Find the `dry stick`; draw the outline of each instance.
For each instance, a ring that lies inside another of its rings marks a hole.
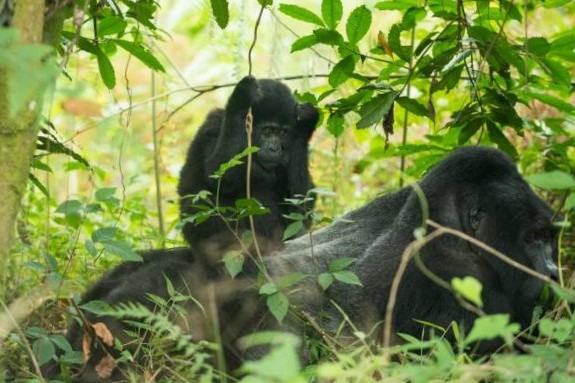
[[[431,226],[443,231],[443,232],[457,236],[471,243],[492,254],[501,260],[518,269],[534,277],[550,284],[559,285],[550,278],[537,272],[514,260],[495,249],[477,239],[466,234],[458,230],[443,226],[433,221],[428,219],[427,223]]]
[[[246,132],[247,136],[247,146],[252,147],[253,119],[252,109],[250,105],[247,113],[245,123]],[[261,252],[256,234],[254,221],[253,219],[253,215],[249,215],[248,220],[249,218],[250,228],[254,241],[254,245],[257,257],[260,264],[263,265],[263,260]],[[249,153],[247,159],[246,186],[246,198],[251,199],[251,181],[252,157],[252,153]],[[267,274],[265,268],[262,269],[267,277]]]
[[[399,285],[409,262],[413,254],[419,252],[421,248],[434,239],[446,233],[440,228],[427,236],[427,237],[413,241],[408,245],[403,253],[400,264],[392,282],[389,299],[387,304],[384,322],[384,331],[383,346],[386,350],[391,346],[392,319],[392,315],[396,302]],[[384,358],[388,363],[389,359],[389,353],[385,351]]]

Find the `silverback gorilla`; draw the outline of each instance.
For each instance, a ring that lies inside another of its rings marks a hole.
[[[178,188],[181,216],[184,220],[183,234],[186,240],[200,257],[210,265],[217,261],[229,246],[238,244],[237,237],[250,228],[248,219],[231,216],[226,222],[218,215],[214,214],[206,219],[199,216],[206,212],[206,203],[193,197],[203,190],[209,191],[212,206],[233,207],[236,201],[246,197],[246,164],[228,169],[220,181],[211,176],[225,163],[247,148],[246,120],[247,108],[252,107],[253,121],[252,144],[260,149],[254,155],[251,171],[251,196],[270,211],[266,214],[254,216],[255,233],[264,254],[281,247],[284,230],[292,221],[284,217],[292,212],[304,213],[313,208],[314,200],[310,198],[302,207],[287,203],[286,198],[304,197],[313,186],[308,167],[308,144],[319,118],[318,110],[310,104],[298,104],[287,86],[278,81],[266,79],[259,80],[247,75],[237,84],[224,109],[215,109],[208,116],[191,143],[180,177]]]
[[[277,278],[299,271],[311,275],[295,289],[287,292],[294,307],[291,318],[297,317],[302,310],[311,315],[324,331],[335,333],[342,321],[340,311],[334,308],[332,302],[336,302],[358,329],[369,332],[385,318],[390,289],[405,249],[415,240],[414,232],[424,224],[423,217],[475,238],[501,252],[517,262],[547,277],[556,277],[556,228],[552,225],[553,213],[549,206],[533,193],[508,157],[498,150],[478,147],[468,147],[456,150],[432,168],[417,185],[428,203],[425,209],[414,187],[407,187],[391,194],[380,196],[365,206],[345,215],[342,220],[313,234],[311,247],[309,238],[303,237],[287,242],[284,249],[265,258],[264,262],[269,274]],[[455,277],[473,276],[482,283],[483,312],[488,313],[506,313],[524,328],[530,324],[532,313],[545,282],[508,264],[487,251],[456,235],[444,234],[434,239],[421,248],[419,255],[427,270],[448,283]],[[98,294],[88,293],[86,299],[97,299],[111,303],[130,299],[145,302],[147,293],[165,295],[164,290],[156,285],[164,282],[163,274],[169,277],[182,276],[173,284],[183,285],[206,306],[218,306],[220,338],[229,358],[257,358],[262,350],[248,351],[238,350],[236,341],[239,336],[263,329],[277,329],[278,325],[257,298],[257,290],[238,285],[235,295],[216,302],[210,301],[202,283],[195,283],[194,264],[180,267],[180,260],[188,250],[180,249],[173,255],[151,258],[152,265],[125,276],[128,280],[146,281],[144,287],[111,279],[111,283],[103,284],[112,272],[96,285]],[[477,314],[464,308],[451,292],[429,278],[412,259],[409,263],[399,285],[396,304],[392,314],[392,330],[421,337],[425,321],[447,328],[452,321],[458,322],[462,331],[468,331]],[[361,279],[362,287],[336,282],[325,291],[318,287],[316,273],[326,272],[331,262],[342,257],[353,257],[357,259],[351,269]],[[191,312],[191,330],[193,334],[207,335],[203,330],[211,319],[197,315],[197,310]],[[492,352],[503,343],[500,339],[477,345],[474,351],[483,354]],[[283,329],[303,333],[302,321],[288,319]],[[90,314],[87,320],[109,323],[111,319]],[[90,359],[83,370],[83,374],[93,371],[96,360]],[[114,321],[109,326],[118,337],[122,325]],[[78,330],[68,335],[72,345],[78,345]],[[241,322],[236,321],[240,307],[243,313]],[[434,232],[434,228],[428,225],[427,232]]]

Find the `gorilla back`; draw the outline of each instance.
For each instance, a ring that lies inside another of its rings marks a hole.
[[[245,128],[245,121],[248,108],[252,107],[253,119],[252,144],[260,149],[255,153],[251,171],[251,195],[270,211],[266,214],[254,216],[256,236],[265,253],[280,246],[284,230],[291,221],[283,217],[299,209],[286,203],[284,199],[306,195],[313,186],[308,167],[308,144],[319,117],[317,110],[309,104],[300,104],[296,102],[288,87],[276,80],[257,80],[249,75],[239,82],[229,99],[225,109],[216,109],[209,114],[190,146],[185,164],[181,172],[178,188],[181,215],[185,222],[183,229],[185,240],[202,254],[218,258],[227,247],[237,243],[237,235],[249,229],[248,219],[233,217],[225,221],[220,214],[214,214],[206,219],[197,214],[211,210],[192,197],[204,189],[210,192],[211,207],[233,207],[238,199],[246,198],[246,182],[247,168],[245,164],[228,169],[219,181],[211,177],[219,167],[244,150],[248,143]],[[305,211],[313,208],[314,200],[310,199],[302,206]]]

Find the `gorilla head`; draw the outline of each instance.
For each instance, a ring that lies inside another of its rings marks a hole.
[[[554,277],[558,274],[555,262],[557,255],[556,241],[557,231],[552,222],[554,214],[550,207],[534,193],[520,175],[511,160],[503,153],[494,149],[471,147],[457,150],[429,171],[419,183],[426,205],[414,191],[406,200],[390,227],[382,232],[371,247],[359,256],[355,271],[362,281],[364,288],[348,290],[344,303],[351,316],[369,327],[383,319],[394,279],[404,251],[414,239],[414,230],[422,225],[423,217],[472,237],[502,253],[516,262],[547,277]],[[446,233],[428,242],[416,255],[425,269],[412,260],[408,265],[400,283],[393,313],[393,326],[395,331],[421,336],[423,321],[447,328],[453,320],[468,331],[477,315],[463,307],[451,291],[430,278],[430,273],[450,284],[453,278],[473,277],[482,283],[483,312],[488,313],[509,313],[511,320],[525,327],[530,324],[533,309],[543,288],[543,282],[460,236]],[[495,347],[496,341],[479,350],[486,353]],[[340,296],[344,287],[334,288]],[[363,320],[362,314],[370,313],[368,320]]]
[[[254,119],[253,144],[260,149],[255,156],[256,160],[261,167],[268,169],[277,166],[288,166],[290,159],[290,149],[298,139],[307,142],[312,134],[318,119],[317,110],[309,104],[300,104],[296,102],[287,86],[274,80],[258,80],[259,91],[252,105],[252,111]]]

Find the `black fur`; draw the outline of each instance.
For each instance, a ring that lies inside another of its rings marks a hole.
[[[547,204],[534,194],[509,158],[499,150],[477,147],[458,149],[433,168],[418,184],[427,201],[429,218],[433,221],[476,238],[518,262],[546,276],[556,277],[556,229],[552,224],[553,212]],[[320,307],[327,308],[331,315],[331,320],[326,326],[334,331],[342,320],[338,310],[332,308],[330,300],[337,302],[355,325],[367,332],[384,319],[391,286],[405,249],[415,239],[414,231],[422,225],[422,204],[412,187],[407,187],[394,194],[382,197],[363,208],[357,218],[359,222],[381,216],[377,234],[364,228],[353,234],[355,241],[339,240],[335,248],[328,242],[323,246],[314,246],[315,267],[310,254],[302,254],[304,238],[290,242],[279,256],[268,258],[268,268],[281,275],[295,271],[313,272],[318,267],[320,273],[326,271],[330,262],[339,257],[356,257],[357,261],[351,269],[361,280],[363,287],[350,286],[337,282],[324,294],[312,293],[316,288],[312,282],[298,293],[305,311],[318,313]],[[424,246],[420,252],[421,261],[434,274],[449,284],[454,277],[473,276],[483,284],[482,296],[485,313],[509,313],[512,321],[520,324],[524,328],[530,324],[532,313],[544,285],[542,281],[519,270],[463,239],[454,235],[444,234]],[[401,281],[393,314],[393,330],[419,337],[423,326],[417,320],[433,323],[447,328],[452,321],[457,322],[464,331],[468,331],[477,315],[464,308],[450,291],[438,285],[424,274],[412,259]],[[479,345],[478,353],[488,353],[502,344],[500,340]],[[326,229],[327,233],[338,234],[337,226]],[[356,246],[357,241],[365,245]],[[428,226],[428,232],[435,230]]]
[[[289,293],[290,303],[309,314],[327,332],[337,332],[343,317],[331,302],[336,302],[358,329],[368,333],[385,318],[391,285],[405,249],[415,240],[414,231],[423,225],[423,210],[432,221],[474,237],[520,263],[546,276],[554,277],[556,273],[556,230],[552,223],[553,213],[549,206],[532,192],[509,158],[498,150],[476,147],[470,147],[457,150],[435,166],[418,184],[427,202],[427,208],[423,209],[420,199],[412,187],[379,197],[365,206],[345,215],[342,220],[312,235],[313,247],[306,236],[287,242],[282,250],[267,257],[264,262],[269,274],[277,279],[295,272],[302,272],[312,275]],[[250,281],[214,281],[232,288],[233,294],[222,294],[223,299],[204,293],[211,282],[201,264],[185,263],[189,250],[181,249],[146,262],[151,264],[108,274],[87,293],[86,297],[112,303],[132,299],[143,303],[148,292],[165,296],[165,290],[157,285],[164,282],[163,275],[183,277],[176,285],[183,285],[207,307],[217,307],[220,337],[225,348],[228,365],[235,365],[241,359],[258,357],[262,351],[261,347],[254,352],[238,350],[236,341],[240,336],[262,329],[278,328],[277,323],[266,310],[255,289],[249,288]],[[419,252],[421,260],[430,271],[448,283],[455,277],[473,276],[483,284],[482,299],[485,313],[508,313],[512,321],[524,327],[529,325],[533,309],[544,286],[544,282],[509,265],[477,246],[455,235],[444,234],[424,246]],[[426,276],[412,260],[409,264],[401,281],[392,318],[393,331],[420,337],[424,331],[421,320],[446,327],[454,320],[463,331],[468,331],[477,315],[463,307],[450,291],[438,285]],[[328,272],[330,263],[341,257],[353,257],[357,261],[350,268],[361,280],[363,288],[335,282],[325,293],[318,287],[316,273]],[[213,318],[197,315],[197,310],[190,310],[190,326],[197,339],[214,339],[206,328],[213,328]],[[503,343],[500,339],[477,345],[476,352],[491,353]],[[280,328],[302,334],[304,329],[291,315]],[[76,346],[76,336],[71,330],[69,337]],[[128,272],[123,281],[117,275]],[[427,226],[428,233],[435,230]],[[90,321],[103,319],[90,317]]]
[[[293,198],[298,195],[303,196],[313,187],[308,167],[308,144],[319,118],[318,111],[309,104],[298,104],[287,86],[275,80],[258,80],[248,75],[238,83],[229,99],[225,109],[216,109],[209,114],[190,146],[186,161],[181,172],[178,193],[181,199],[181,217],[185,219],[202,210],[190,196],[204,190],[211,192],[211,199],[215,206],[218,189],[218,181],[211,177],[221,165],[246,148],[248,143],[245,126],[246,113],[251,105],[253,116],[253,145],[260,148],[253,156],[253,163],[251,171],[251,196],[271,211],[267,214],[255,216],[255,232],[261,247],[267,252],[280,247],[283,233],[290,221],[283,216],[299,209],[285,203],[285,198]],[[231,231],[220,217],[213,216],[202,222],[185,222],[183,229],[185,239],[202,257],[213,256],[216,261],[231,244],[238,245],[233,232],[240,234],[249,229],[249,222],[245,218],[236,223],[231,222]],[[235,201],[246,196],[246,157],[243,165],[229,169],[223,177],[219,186],[219,207],[234,206]],[[305,205],[305,209],[312,209],[314,204],[313,199]]]

